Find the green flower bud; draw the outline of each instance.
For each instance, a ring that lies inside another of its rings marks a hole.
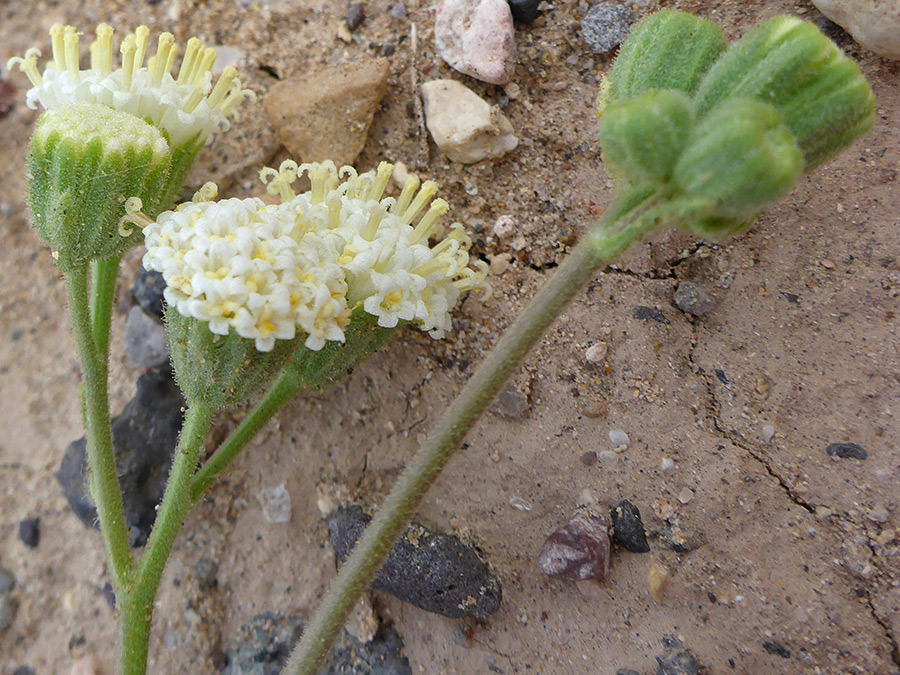
[[[619,173],[629,182],[667,182],[692,130],[693,124],[693,108],[690,99],[680,91],[671,90],[645,92],[632,99],[616,101],[610,104],[600,123],[599,135],[604,161],[612,170],[613,174]]]
[[[245,403],[255,394],[261,391],[288,362],[302,340],[299,336],[292,340],[276,340],[273,349],[259,352],[254,339],[243,338],[233,331],[224,336],[211,333],[208,322],[180,314],[175,308],[167,307],[166,318],[170,351],[177,381],[189,404],[201,403],[217,411]]]
[[[152,209],[167,181],[171,158],[168,144],[159,130],[133,115],[116,111],[100,104],[72,103],[49,110],[41,116],[33,134],[28,159],[29,180],[28,199],[36,230],[52,250],[61,270],[72,270],[95,260],[120,254],[144,240],[139,230],[122,237],[118,230],[118,221],[125,212],[125,200],[136,195]]]
[[[603,115],[607,103],[634,97],[647,90],[662,89],[673,89],[693,94],[702,78],[714,62],[726,49],[727,41],[721,28],[712,22],[687,13],[671,10],[662,10],[648,16],[635,25],[621,48],[612,70],[602,83],[598,114]]]
[[[874,120],[875,101],[871,89],[856,64],[844,56],[840,49],[812,24],[794,17],[780,16],[769,20],[748,32],[731,46],[715,64],[703,80],[696,95],[697,113],[702,116],[727,99],[738,97],[755,98],[773,104],[781,113],[785,124],[793,133],[803,154],[807,170],[837,152],[871,127]]]
[[[732,99],[718,106],[698,123],[675,168],[673,182],[679,194],[688,199],[708,202],[711,211],[703,216],[726,220],[732,228],[735,220],[746,220],[770,203],[786,195],[802,173],[803,159],[794,136],[782,122],[780,113],[771,105],[751,99]]]

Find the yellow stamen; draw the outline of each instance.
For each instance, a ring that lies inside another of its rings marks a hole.
[[[132,235],[133,229],[126,224],[130,223],[136,225],[142,229],[155,222],[141,212],[142,202],[140,198],[136,197],[131,197],[125,201],[125,208],[126,214],[119,220],[117,229],[120,236],[126,237]]]
[[[374,182],[366,198],[369,200],[380,201],[393,172],[394,166],[387,162],[381,162],[377,168]]]
[[[233,66],[229,65],[224,68],[215,86],[209,96],[208,103],[211,107],[216,107],[222,102],[229,91],[236,76],[238,70]]]
[[[337,229],[340,224],[340,217],[343,205],[342,199],[338,196],[334,196],[329,200],[328,207],[329,227],[332,229]]]
[[[128,34],[120,46],[122,57],[122,86],[125,91],[130,91],[134,72],[134,56],[137,50],[136,41],[134,34]]]
[[[425,216],[419,222],[410,236],[409,241],[414,244],[423,241],[427,241],[440,218],[449,211],[449,204],[444,200],[439,198],[434,200]]]
[[[284,160],[277,171],[273,168],[269,167],[265,167],[259,171],[260,180],[266,185],[268,194],[280,196],[282,202],[286,202],[297,196],[290,186],[297,178],[299,167],[293,160]]]
[[[69,72],[77,81],[79,73],[79,56],[78,51],[79,35],[73,26],[65,26],[63,38],[64,45],[66,66]]]
[[[411,224],[412,221],[438,191],[438,186],[436,182],[429,180],[422,184],[421,189],[413,202],[407,210],[400,216],[402,221],[406,224]]]
[[[199,53],[202,48],[202,43],[198,38],[192,37],[187,42],[184,56],[176,83],[179,85],[189,83],[189,77],[194,66],[195,61],[198,57]]]
[[[164,71],[166,73],[171,73],[174,65],[175,60],[178,54],[178,48],[174,43],[169,51],[167,59],[166,59]]]
[[[311,200],[314,205],[322,202],[326,194],[335,188],[338,181],[337,170],[334,164],[330,159],[320,164],[305,164],[300,167],[301,171],[305,169],[308,173],[311,185]]]
[[[113,28],[107,24],[101,23],[96,27],[95,34],[95,39],[90,46],[91,64],[91,69],[100,71],[102,75],[107,75],[111,72],[112,60],[112,46]]]
[[[218,196],[218,189],[215,183],[210,181],[205,183],[192,197],[192,202],[194,203],[212,201]]]
[[[174,36],[168,32],[164,32],[159,36],[156,54],[150,61],[148,65],[148,69],[152,74],[152,86],[159,86],[162,82],[163,75],[166,71],[165,68],[170,52],[173,48],[174,42]]]
[[[198,88],[193,90],[190,96],[183,106],[183,111],[187,113],[192,113],[203,99],[204,95],[203,90]]]
[[[369,218],[361,236],[368,241],[371,241],[374,237],[378,228],[382,221],[385,214],[385,209],[379,205],[371,207]]]
[[[146,53],[147,44],[150,32],[149,28],[145,25],[141,25],[135,30],[137,50],[134,59],[134,68],[135,72],[140,69],[143,65],[144,58]]]
[[[257,97],[254,91],[247,89],[242,89],[240,81],[236,78],[232,90],[220,106],[220,109],[225,116],[230,115],[239,104],[246,98],[256,102]]]
[[[413,196],[420,184],[418,177],[414,176],[409,176],[405,182],[401,192],[401,194],[394,209],[394,213],[401,217],[408,207]]]
[[[6,66],[9,71],[16,66],[26,75],[31,83],[33,87],[40,87],[43,81],[42,77],[36,66],[37,58],[42,55],[39,49],[32,47],[25,52],[25,57],[14,57],[9,59]]]
[[[66,28],[60,23],[56,23],[51,26],[49,33],[51,37],[52,50],[54,62],[54,69],[59,72],[62,72],[66,66],[64,43],[63,35]]]
[[[204,84],[204,77],[206,73],[210,71],[217,57],[217,53],[215,49],[210,47],[205,49],[195,63],[195,68],[191,76],[189,83],[198,88],[202,88]]]

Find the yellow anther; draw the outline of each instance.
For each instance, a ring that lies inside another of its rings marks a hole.
[[[6,66],[9,71],[16,66],[26,75],[31,83],[33,87],[40,87],[43,81],[42,77],[36,66],[37,58],[42,55],[39,49],[32,47],[25,52],[25,57],[13,57],[9,59]]]
[[[194,66],[195,61],[199,56],[198,52],[202,49],[202,43],[198,38],[192,37],[187,42],[184,56],[178,76],[177,80],[177,84],[184,84],[189,83],[189,77]]]
[[[237,74],[237,69],[233,66],[229,65],[224,68],[215,86],[209,96],[208,101],[209,106],[215,108],[223,101],[231,88]]]
[[[402,217],[409,205],[414,195],[420,184],[419,178],[415,176],[409,176],[404,183],[400,196],[395,207],[394,212],[397,216]]]
[[[174,51],[174,36],[168,32],[164,32],[159,36],[156,54],[152,61],[154,62],[151,69],[152,75],[152,86],[159,86],[162,82],[163,76],[166,71],[166,67],[169,58],[170,52]]]
[[[311,200],[314,205],[322,202],[326,194],[335,188],[338,182],[337,170],[332,160],[328,160],[317,164],[304,164],[299,167],[299,171],[307,170],[311,185]]]
[[[122,42],[120,49],[122,56],[122,81],[121,86],[126,91],[130,91],[134,72],[134,56],[137,50],[136,41],[134,34],[128,34]]]
[[[153,223],[151,219],[141,212],[142,204],[142,200],[137,197],[131,197],[125,201],[125,215],[119,220],[117,229],[120,236],[126,237],[132,234],[134,228],[128,227],[129,223],[137,226],[142,229]]]
[[[111,72],[112,62],[112,39],[114,31],[108,24],[102,23],[95,28],[95,39],[90,46],[91,69],[100,71],[102,75],[106,75]]]
[[[168,53],[168,57],[165,64],[164,72],[171,73],[174,65],[175,60],[178,54],[178,47],[174,43]]]
[[[204,77],[211,69],[217,57],[217,51],[213,48],[209,47],[204,50],[200,56],[195,62],[194,72],[192,72],[189,83],[198,88],[202,88],[204,84]]]
[[[135,32],[137,50],[134,57],[134,69],[136,73],[143,65],[144,58],[146,53],[147,44],[150,32],[149,28],[145,25],[140,25]]]
[[[257,101],[256,93],[251,90],[241,88],[241,84],[239,79],[235,78],[234,84],[232,90],[220,106],[220,109],[225,116],[230,115],[239,104],[246,98],[252,101]]]
[[[65,69],[66,65],[64,42],[63,36],[66,28],[60,23],[56,23],[51,26],[49,33],[51,37],[52,50],[54,62],[54,69],[61,73]]]
[[[425,216],[420,221],[415,228],[409,239],[411,243],[417,243],[421,241],[426,241],[431,235],[440,218],[448,212],[450,208],[448,202],[440,198],[434,200]]]
[[[79,56],[78,51],[79,35],[73,26],[66,26],[64,29],[63,38],[66,66],[70,74],[77,80],[79,73]]]
[[[192,198],[192,203],[205,202],[214,200],[218,194],[218,188],[216,184],[212,182],[207,182],[196,192],[195,192]]]
[[[366,198],[369,200],[380,201],[393,172],[394,166],[387,162],[381,162],[377,168],[375,178],[370,190]]]
[[[412,221],[432,198],[438,192],[439,188],[436,182],[429,180],[422,184],[421,189],[413,202],[407,210],[405,210],[401,217],[402,221],[406,224],[410,224]]]

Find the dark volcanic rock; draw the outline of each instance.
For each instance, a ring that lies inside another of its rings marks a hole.
[[[364,643],[344,631],[336,643],[324,670],[320,671],[318,675],[412,675],[412,670],[408,660],[402,653],[403,641],[392,625],[383,624],[370,642]]]
[[[468,616],[484,619],[499,608],[501,597],[501,585],[474,550],[454,536],[438,533],[413,522],[393,548],[371,586],[373,589],[385,591],[421,609],[453,618]],[[338,558],[342,562],[346,559],[370,519],[358,505],[338,508],[327,517],[332,545]]]
[[[656,675],[699,675],[699,663],[692,653],[674,636],[664,636],[662,642],[664,649],[664,655],[656,657],[657,663]]]
[[[610,510],[614,542],[631,552],[640,553],[650,552],[650,548],[639,509],[628,500],[623,500]]]
[[[227,651],[228,665],[223,671],[224,675],[278,675],[289,656],[292,648],[299,638],[302,631],[302,618],[295,616],[287,618],[279,613],[265,612],[252,617],[240,630],[237,638]]]
[[[113,421],[112,425],[117,466],[125,509],[126,525],[129,529],[129,543],[135,547],[145,543],[156,514],[155,508],[161,499],[182,423],[184,400],[169,372],[150,371],[138,378],[136,395]],[[72,509],[86,526],[97,527],[97,514],[87,484],[86,440],[82,437],[68,446],[56,476]]]
[[[164,312],[164,304],[163,293],[166,286],[162,274],[155,271],[149,271],[141,267],[138,273],[132,288],[132,295],[139,306],[148,314],[162,321]]]
[[[18,534],[21,541],[29,548],[37,548],[40,541],[40,518],[33,518],[20,521],[18,528]]]
[[[635,306],[632,311],[632,318],[643,321],[654,321],[665,324],[669,324],[670,322],[661,311],[655,308],[646,306]]]
[[[762,645],[766,652],[780,657],[786,659],[790,659],[791,654],[789,650],[778,642],[770,641],[764,641]]]
[[[835,456],[841,458],[851,458],[861,460],[867,459],[867,451],[861,446],[855,443],[847,442],[841,443],[832,443],[827,446],[826,453],[830,456]]]
[[[714,301],[703,287],[688,281],[684,281],[679,284],[674,295],[674,303],[684,312],[696,316],[701,316],[706,314],[714,307]]]
[[[538,13],[538,6],[542,0],[508,0],[514,21],[524,24],[531,24],[535,19]]]

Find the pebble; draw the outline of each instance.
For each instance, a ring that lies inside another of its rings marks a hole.
[[[791,653],[786,647],[779,643],[774,641],[764,641],[762,645],[765,651],[770,654],[776,655],[784,659],[790,659]]]
[[[8,629],[12,624],[18,609],[18,602],[14,597],[8,594],[0,595],[0,632]]]
[[[680,554],[685,554],[697,549],[706,544],[706,537],[704,533],[695,527],[687,526],[675,526],[666,527],[652,534],[658,540],[660,544]]]
[[[161,321],[164,315],[164,292],[166,285],[162,274],[155,271],[149,271],[141,267],[138,273],[132,288],[132,296],[143,311]]]
[[[493,231],[494,235],[500,239],[504,239],[516,233],[516,220],[510,215],[500,215],[494,224]]]
[[[257,495],[257,497],[262,507],[263,514],[267,522],[275,524],[281,524],[288,523],[291,518],[291,499],[290,494],[285,488],[283,483],[272,488],[262,488]]]
[[[580,457],[580,461],[586,466],[593,466],[596,464],[598,457],[597,453],[594,451],[585,451]]]
[[[519,497],[515,497],[510,498],[509,502],[512,507],[519,511],[526,512],[530,512],[533,508],[531,504],[525,500]]]
[[[855,443],[847,442],[841,442],[839,443],[831,443],[826,448],[826,452],[829,456],[841,458],[851,458],[861,460],[867,459],[867,451],[861,446]]]
[[[515,22],[526,24],[531,24],[537,16],[538,10],[541,0],[508,0],[512,16]]]
[[[224,675],[277,675],[287,660],[291,649],[299,637],[302,627],[301,619],[295,616],[287,617],[279,613],[265,612],[253,617],[239,629],[238,634],[226,651],[228,665],[224,671]]]
[[[590,346],[585,353],[585,358],[588,362],[596,364],[597,363],[601,363],[606,357],[608,350],[608,345],[604,342],[599,342]]]
[[[434,26],[436,47],[442,59],[456,70],[479,80],[493,84],[507,84],[511,79],[515,64],[515,47],[514,30],[511,10],[507,0],[442,0],[437,7]]]
[[[693,499],[694,493],[690,488],[686,487],[679,492],[678,497],[679,501],[683,504],[687,504]]]
[[[374,115],[385,93],[390,69],[386,60],[367,60],[344,64],[280,82],[271,87],[262,102],[278,138],[296,160],[304,162],[320,162],[331,159],[338,167],[353,164],[364,147]]]
[[[653,321],[668,325],[670,322],[661,311],[655,308],[646,306],[635,306],[632,311],[632,318],[643,321]]]
[[[657,663],[656,675],[698,675],[699,671],[699,663],[689,650],[679,650],[672,653],[667,653],[660,657],[656,657]]]
[[[491,412],[506,417],[514,418],[521,417],[528,409],[528,399],[526,395],[518,391],[510,389],[504,391],[499,394],[496,401],[490,408]]]
[[[455,628],[450,634],[450,640],[459,646],[469,649],[472,645],[472,640],[469,634],[461,628]]]
[[[701,316],[706,314],[714,307],[714,301],[703,287],[693,283],[685,281],[679,284],[674,295],[674,302],[679,309],[688,314],[695,316]]]
[[[649,545],[639,509],[634,504],[627,500],[623,500],[610,509],[614,541],[623,548],[634,553],[643,553],[651,551]]]
[[[612,3],[603,2],[594,6],[583,19],[581,25],[582,35],[585,41],[596,54],[607,54],[620,45],[629,33],[632,20],[632,13],[626,6]]]
[[[443,79],[427,82],[421,86],[427,127],[438,147],[451,160],[464,164],[469,164],[490,158],[499,158],[516,148],[519,142],[509,121],[498,108],[493,108],[473,91],[454,80]]]
[[[23,665],[16,668],[12,671],[12,675],[36,675],[36,671],[32,668],[28,666]]]
[[[15,577],[12,572],[4,568],[0,567],[0,595],[3,595],[9,592],[15,588],[16,582]]]
[[[604,450],[599,453],[599,458],[602,462],[607,463],[613,462],[618,459],[618,454],[615,452],[607,450]]]
[[[877,505],[866,512],[866,518],[872,522],[881,524],[886,522],[889,518],[889,514],[886,508],[882,505]]]
[[[648,590],[652,598],[659,604],[664,600],[664,588],[669,576],[669,570],[658,562],[652,562],[648,570],[647,579]]]
[[[617,447],[622,446],[627,446],[631,443],[628,436],[623,430],[614,429],[609,431],[609,439],[612,444]]]
[[[661,470],[666,471],[673,469],[675,467],[675,463],[672,459],[664,457],[661,461],[660,466]]]
[[[384,591],[423,610],[452,618],[470,616],[483,620],[499,608],[502,596],[500,583],[473,548],[463,543],[458,537],[436,532],[413,521],[391,550],[371,585],[372,589]],[[327,518],[332,546],[339,561],[343,562],[371,519],[357,504],[335,510]]]
[[[40,540],[40,518],[33,518],[20,521],[18,528],[18,534],[20,539],[26,547],[34,549],[38,547]]]
[[[391,7],[389,11],[389,15],[394,19],[399,20],[403,20],[407,17],[405,6],[403,2],[398,2]]]
[[[228,45],[211,45],[216,51],[217,57],[210,71],[214,77],[220,74],[228,66],[236,66],[245,56],[243,51],[236,47]]]
[[[347,28],[352,32],[361,26],[365,18],[365,9],[362,3],[351,3],[348,7],[346,19]]]
[[[842,27],[853,36],[856,41],[864,47],[882,56],[893,59],[900,59],[900,3],[881,0],[813,0],[813,4],[828,18]]]
[[[642,675],[637,671],[627,668],[617,669],[617,670],[615,675]]]
[[[765,425],[762,427],[761,438],[762,442],[767,444],[771,442],[775,434],[775,430],[774,426],[770,425]]]
[[[139,307],[132,307],[127,317],[123,343],[126,359],[135,365],[147,368],[158,368],[168,363],[169,357],[167,334],[165,326],[146,313]]]
[[[139,547],[145,543],[156,514],[156,507],[163,495],[167,476],[166,468],[170,466],[182,424],[183,408],[186,404],[169,371],[151,371],[138,378],[135,396],[113,420],[112,426],[117,468],[125,506],[126,525],[129,530],[129,544]],[[87,527],[97,527],[97,513],[86,484],[87,474],[85,441],[83,437],[68,446],[56,477],[72,510]]]
[[[73,663],[70,671],[70,675],[101,675],[101,666],[99,660],[94,655],[88,655],[78,659]]]
[[[562,527],[551,534],[547,539],[538,554],[537,565],[541,572],[553,578],[564,578],[583,581],[592,580],[603,582],[609,574],[611,550],[608,522],[602,515],[590,509],[581,509]]]

